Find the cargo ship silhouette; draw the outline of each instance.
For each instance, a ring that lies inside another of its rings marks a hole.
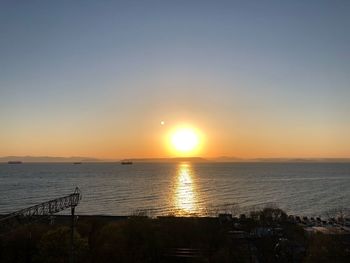
[[[22,164],[22,161],[8,161],[8,164]]]

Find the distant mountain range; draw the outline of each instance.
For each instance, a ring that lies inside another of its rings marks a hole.
[[[84,157],[61,157],[39,156],[8,156],[4,157],[0,157],[0,162],[6,162],[19,161],[25,163],[39,163],[43,162],[52,163],[87,162],[118,162],[127,160],[133,162],[158,162],[156,163],[163,162],[186,162],[184,161],[193,162],[210,162],[210,160],[199,157],[189,157],[167,158],[140,158],[122,159],[124,160],[116,159],[103,159]]]
[[[7,156],[5,157],[0,157],[0,162],[5,163],[13,161],[19,161],[25,163],[39,163],[44,162],[53,163],[86,162],[118,162],[127,160],[133,162],[152,162],[156,163],[177,162],[240,162],[305,162],[341,162],[346,163],[350,162],[350,158],[254,158],[248,159],[236,157],[231,157],[225,156],[213,158],[191,157],[160,158],[140,158],[116,159],[102,159],[86,157],[61,157],[39,156]]]
[[[233,157],[221,156],[223,157],[212,158],[210,159],[211,161],[220,162],[350,162],[350,158],[245,158]]]
[[[5,157],[0,157],[0,162],[19,161],[26,163],[27,162],[39,162],[37,163],[44,162],[50,162],[48,163],[57,162],[98,162],[102,160],[96,158],[78,157],[60,157],[40,156],[7,156]]]
[[[173,158],[137,158],[125,159],[121,161],[141,162],[163,163],[176,162],[211,162],[211,160],[199,157],[177,157]]]

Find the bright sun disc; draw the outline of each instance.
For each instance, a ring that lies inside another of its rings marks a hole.
[[[185,153],[188,152],[195,150],[199,142],[198,135],[191,129],[186,128],[188,129],[182,129],[175,131],[171,138],[171,141],[173,146],[177,151]]]

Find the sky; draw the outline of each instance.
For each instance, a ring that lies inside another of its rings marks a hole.
[[[0,156],[17,155],[48,156],[87,156],[101,158],[168,157],[177,155],[167,144],[169,132],[180,126],[194,127],[201,135],[201,146],[195,154],[202,157],[235,156],[245,158],[270,157],[350,157],[350,1],[190,1],[5,1],[0,1]]]

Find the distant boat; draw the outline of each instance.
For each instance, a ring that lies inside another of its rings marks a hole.
[[[134,163],[131,161],[121,161],[121,164],[124,165],[130,165]]]
[[[75,165],[82,164],[82,162],[74,162],[73,164]]]
[[[22,161],[8,161],[8,164],[22,164]]]

